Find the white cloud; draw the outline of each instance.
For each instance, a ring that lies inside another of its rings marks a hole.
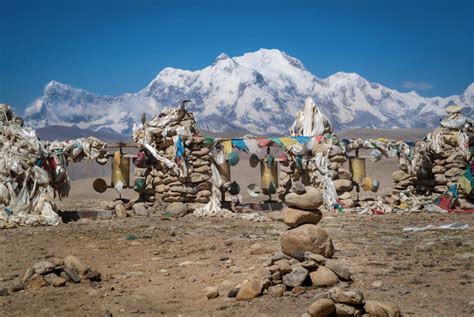
[[[429,90],[433,88],[433,86],[431,83],[422,81],[419,82],[409,81],[410,80],[403,82],[402,86],[405,88],[409,89],[422,90]]]

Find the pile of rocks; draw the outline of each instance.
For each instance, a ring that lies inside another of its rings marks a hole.
[[[427,136],[427,141],[418,141],[413,149],[401,149],[400,170],[394,172],[392,176],[395,183],[394,189],[394,193],[397,194],[401,191],[407,191],[423,194],[441,194],[447,192],[450,186],[457,183],[459,179],[465,172],[466,167],[470,162],[472,157],[469,148],[472,144],[473,139],[468,137],[469,129],[472,129],[468,123],[467,119],[461,113],[462,107],[451,106],[446,109],[448,116],[442,121],[440,126]],[[464,192],[460,187],[459,191],[460,197],[469,197],[469,193]]]
[[[136,183],[141,181],[144,185],[139,201],[153,202],[162,209],[174,214],[183,214],[193,211],[209,202],[212,188],[211,177],[211,161],[208,148],[204,146],[204,139],[198,132],[193,115],[182,107],[178,109],[169,109],[154,117],[134,131],[134,140],[140,144],[143,155],[146,159],[135,171]]]
[[[395,304],[391,302],[369,300],[365,300],[362,291],[357,289],[342,289],[336,287],[329,289],[328,293],[323,295],[327,298],[320,298],[308,307],[303,317],[347,316],[362,316],[365,314],[375,317],[383,317],[388,316],[393,317],[397,317],[401,316],[400,308]]]
[[[25,289],[32,290],[38,289],[46,286],[63,287],[68,283],[82,283],[87,282],[94,286],[98,286],[101,279],[101,273],[90,268],[74,255],[68,255],[63,259],[55,257],[40,261],[34,264],[31,268],[27,269],[22,279],[14,281],[13,284],[8,287],[0,286],[0,296],[8,295],[9,292],[12,293],[18,292]]]

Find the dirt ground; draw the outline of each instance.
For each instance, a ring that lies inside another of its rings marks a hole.
[[[275,220],[264,222],[252,222],[235,219],[185,217],[171,220],[161,217],[159,211],[150,217],[100,220],[85,219],[52,227],[23,227],[0,231],[0,284],[10,284],[36,262],[52,256],[61,257],[71,254],[78,256],[86,264],[102,273],[101,287],[94,287],[86,283],[70,284],[63,288],[46,287],[33,291],[24,291],[0,298],[0,316],[103,316],[106,309],[115,316],[245,316],[300,316],[316,297],[327,289],[308,289],[302,295],[276,298],[265,295],[248,302],[238,302],[224,294],[209,301],[202,290],[209,286],[217,286],[225,280],[240,284],[255,271],[275,252],[279,250],[279,236],[287,227],[278,220],[279,212],[266,213]],[[363,215],[326,213],[320,225],[330,233],[337,251],[335,257],[352,271],[354,280],[353,287],[362,289],[367,299],[394,301],[400,305],[404,316],[470,316],[473,307],[468,304],[474,300],[474,215],[414,214]],[[93,193],[91,178],[73,182],[70,198],[58,203],[62,211],[103,209],[117,194],[110,190],[103,194]],[[390,190],[392,172],[397,169],[396,159],[385,159],[376,164],[367,162],[368,175],[380,181],[382,193]],[[245,187],[251,183],[259,183],[259,170],[248,168],[248,163],[243,159],[232,174],[241,187],[245,198]],[[433,230],[404,233],[403,228],[410,226],[440,225],[454,222],[468,223],[470,227],[466,230]],[[124,193],[125,198],[135,199],[136,194],[129,190]]]
[[[204,287],[218,285],[225,280],[240,283],[255,270],[264,264],[268,256],[279,249],[279,236],[286,228],[280,221],[254,222],[233,219],[185,217],[173,220],[167,220],[157,215],[151,217],[102,220],[82,220],[53,227],[23,227],[2,231],[0,238],[0,278],[8,284],[39,260],[53,256],[63,257],[69,254],[76,255],[91,267],[100,271],[103,277],[100,287],[93,287],[85,283],[68,285],[63,288],[46,287],[33,291],[23,291],[0,299],[0,316],[102,316],[107,309],[115,316],[155,315],[184,316],[300,316],[323,289],[310,289],[297,297],[292,295],[276,298],[265,295],[248,302],[238,302],[224,295],[208,301],[203,292]],[[472,215],[411,214],[374,216],[342,214],[326,214],[321,224],[332,236],[337,251],[335,256],[353,272],[354,286],[363,290],[366,298],[396,301],[400,306],[405,316],[468,316],[468,303],[474,299],[474,240]],[[439,225],[453,222],[469,223],[470,228],[466,230],[436,230],[407,233],[401,230],[407,226]],[[381,281],[382,285],[377,288],[373,286],[373,281]],[[133,235],[136,240],[126,240]]]

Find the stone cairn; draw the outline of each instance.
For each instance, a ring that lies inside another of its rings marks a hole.
[[[141,192],[140,198],[133,208],[142,208],[143,201],[154,204],[174,216],[180,216],[193,211],[209,202],[212,188],[211,177],[211,161],[208,148],[204,146],[204,139],[198,132],[193,114],[182,108],[176,109],[168,109],[134,130],[134,141],[140,145],[145,161],[140,163],[135,171],[136,181],[135,190],[138,184],[145,184],[137,190]]]
[[[394,194],[398,196],[400,192],[406,192],[422,194],[437,195],[442,194],[448,191],[450,186],[458,183],[459,178],[463,175],[468,164],[470,164],[472,157],[469,147],[473,145],[472,129],[467,120],[461,112],[463,108],[455,106],[451,106],[446,109],[447,115],[445,119],[441,121],[441,125],[432,132],[427,135],[426,141],[418,141],[413,149],[401,149],[400,165],[399,166],[400,170],[394,172],[392,176],[395,183],[394,190]],[[473,198],[472,194],[465,192],[461,186],[458,190],[462,207],[470,202],[472,204]]]
[[[292,193],[286,194],[285,201],[288,206],[282,212],[283,221],[290,228],[282,233],[281,240],[281,252],[275,254],[268,259],[264,266],[258,270],[240,285],[235,286],[222,283],[220,287],[207,287],[204,291],[208,299],[216,298],[221,295],[235,298],[239,301],[251,300],[261,295],[268,295],[273,297],[296,296],[306,293],[307,289],[328,289],[315,296],[316,301],[307,308],[303,316],[307,317],[342,316],[361,316],[365,314],[377,317],[392,316],[396,317],[401,316],[400,308],[392,302],[368,300],[364,298],[363,292],[358,289],[351,289],[352,277],[350,271],[336,260],[331,258],[335,252],[332,241],[327,232],[318,225],[322,217],[321,209],[323,202],[321,191],[313,187],[306,187],[303,194]]]
[[[55,257],[51,257],[36,263],[30,268],[27,269],[23,277],[16,280],[8,287],[0,285],[0,296],[6,296],[10,293],[14,293],[25,290],[33,290],[48,286],[59,287],[63,287],[70,283],[88,283],[94,287],[98,287],[101,280],[101,273],[95,270],[93,270],[74,255],[68,255],[63,259]]]

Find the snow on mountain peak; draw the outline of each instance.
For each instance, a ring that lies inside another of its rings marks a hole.
[[[474,84],[470,85],[461,96],[424,98],[414,92],[404,93],[368,81],[356,73],[339,72],[321,80],[305,69],[302,62],[277,49],[262,49],[236,57],[230,57],[224,53],[220,54],[210,66],[194,71],[166,67],[146,87],[136,93],[129,93],[118,96],[101,96],[54,81],[50,82],[45,88],[44,95],[31,104],[25,111],[26,119],[35,127],[57,124],[73,125],[94,130],[106,129],[128,135],[134,122],[139,121],[142,113],[157,114],[165,107],[176,106],[184,99],[194,100],[186,107],[194,113],[201,128],[214,132],[239,131],[255,134],[284,134],[294,119],[294,114],[302,108],[305,99],[309,96],[313,98],[320,109],[332,122],[336,129],[362,127],[392,128],[397,127],[416,127],[423,128],[436,126],[445,114],[444,110],[447,105],[458,104],[466,108],[465,114],[472,116],[474,104]]]

